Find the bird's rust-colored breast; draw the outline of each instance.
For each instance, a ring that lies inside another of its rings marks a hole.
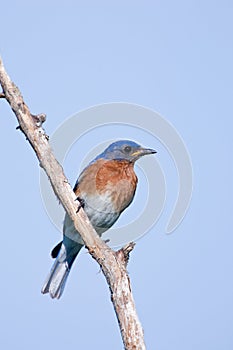
[[[97,192],[101,194],[108,193],[111,195],[112,204],[117,212],[121,212],[132,202],[136,190],[137,182],[137,178],[133,168],[133,164],[127,161],[111,160],[104,163],[97,173],[96,178],[96,186]]]
[[[137,178],[133,168],[133,163],[127,162],[129,161],[119,160],[112,160],[110,161],[104,162],[97,172],[96,177],[96,189],[100,192],[105,191],[107,187],[112,186],[116,186],[122,182],[123,184],[126,180],[132,188],[135,189],[137,184]]]
[[[100,207],[103,200],[106,201],[106,197],[111,198],[111,202],[116,211],[120,213],[130,204],[134,196],[137,184],[137,177],[134,171],[133,164],[127,161],[109,160],[99,159],[83,171],[80,176],[78,185],[74,189],[76,195],[87,199],[90,196],[89,200],[95,196],[100,199]]]

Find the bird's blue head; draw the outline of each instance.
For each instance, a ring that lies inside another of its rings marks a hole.
[[[121,140],[113,143],[108,146],[104,151],[104,152],[97,156],[96,160],[98,159],[119,160],[126,160],[133,163],[141,157],[145,155],[156,153],[156,151],[152,149],[146,148],[145,148],[134,142],[129,140]]]

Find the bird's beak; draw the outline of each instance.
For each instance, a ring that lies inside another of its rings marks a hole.
[[[134,157],[138,159],[139,158],[145,155],[154,154],[158,152],[153,149],[147,148],[139,148],[139,149],[135,151],[132,155]]]

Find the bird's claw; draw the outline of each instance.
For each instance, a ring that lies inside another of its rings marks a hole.
[[[85,204],[84,199],[80,198],[82,197],[77,197],[76,200],[78,200],[79,204],[79,205],[78,207],[76,212],[77,214],[82,207],[84,209]]]

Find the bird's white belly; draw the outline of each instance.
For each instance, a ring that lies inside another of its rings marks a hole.
[[[84,209],[91,223],[95,229],[98,234],[100,235],[111,227],[119,217],[120,213],[116,211],[112,203],[111,196],[111,192],[104,192],[106,193],[98,196],[90,195],[86,196],[83,192],[82,194],[82,198],[84,201]],[[75,229],[73,223],[67,214],[65,217],[63,233],[69,238],[79,243],[83,243],[83,242],[79,234]]]
[[[92,224],[98,233],[100,234],[102,233],[112,226],[119,216],[119,214],[115,209],[112,203],[111,194],[110,192],[106,192],[106,193],[101,195],[95,196],[87,196],[83,195],[83,197],[85,204],[84,209]]]

